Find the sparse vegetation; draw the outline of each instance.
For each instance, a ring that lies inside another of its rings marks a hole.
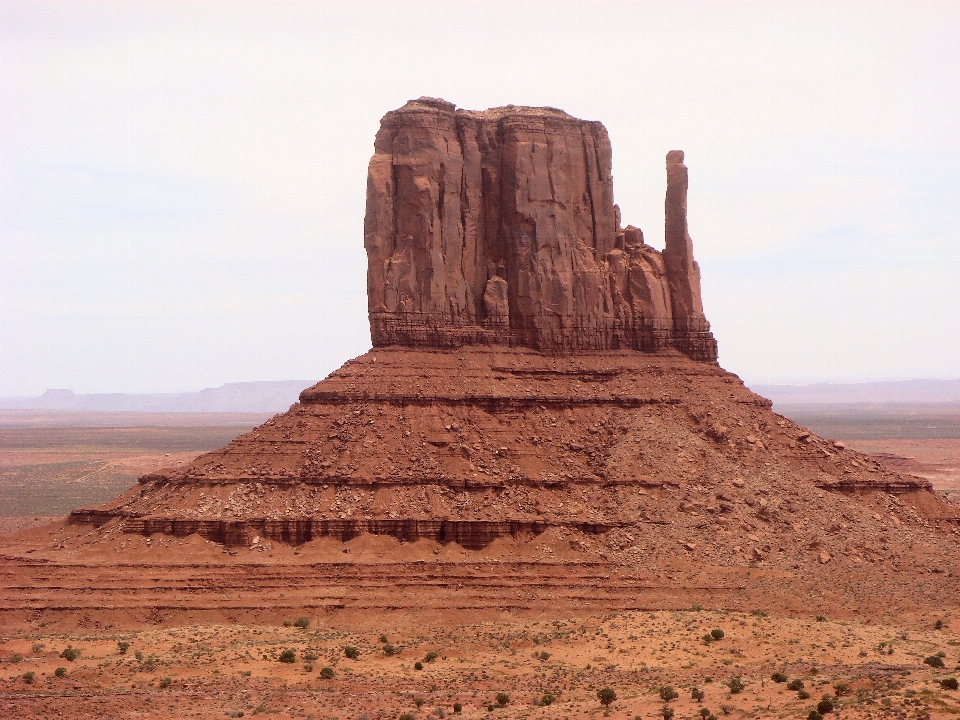
[[[35,679],[35,673],[32,671],[28,671],[23,673],[21,677],[25,683],[30,684],[34,683]]]
[[[344,654],[348,659],[355,660],[359,659],[359,649],[354,646],[346,646],[344,649]]]
[[[923,663],[931,667],[941,669],[945,667],[942,656],[936,655],[931,655],[924,659]]]
[[[321,669],[319,675],[321,679],[332,679],[335,675],[335,670],[331,667],[328,666]]]
[[[728,681],[727,686],[732,694],[737,694],[741,692],[746,688],[745,684],[739,676],[735,676]]]
[[[287,649],[282,651],[278,659],[282,663],[292,663],[296,662],[296,652],[292,649]]]
[[[700,703],[704,699],[705,695],[704,691],[695,686],[691,690],[691,698],[695,701]]]
[[[788,681],[788,676],[781,672],[776,672],[771,675],[771,679],[776,683],[784,683]]]
[[[835,694],[839,697],[841,697],[849,694],[850,690],[850,685],[845,682],[839,682],[834,684],[834,688]]]
[[[117,645],[118,645],[119,654],[124,655],[126,654],[130,646],[130,643],[125,641],[118,641]]]
[[[617,698],[616,692],[611,687],[605,687],[597,691],[597,697],[600,703],[605,707],[609,707]]]
[[[172,680],[168,677],[163,677],[159,682],[159,688],[168,688],[172,684]]]
[[[384,654],[388,656],[394,656],[397,652],[397,648],[392,644],[388,642],[383,646],[383,650]]]
[[[300,616],[294,621],[293,626],[302,629],[307,629],[310,624],[310,619],[304,616]]]
[[[551,705],[555,700],[555,696],[549,693],[545,693],[540,699],[539,704],[542,706],[547,706]]]
[[[424,661],[429,663],[434,661],[439,658],[439,654],[433,651],[430,651],[425,654]]]
[[[510,702],[510,698],[508,694],[501,692],[495,696],[495,700],[499,706],[504,707]]]
[[[57,667],[54,673],[55,677],[62,678],[66,677],[67,672],[65,667]]]
[[[65,659],[70,662],[75,661],[80,655],[80,650],[72,647],[73,646],[68,646],[60,655],[61,658]]]

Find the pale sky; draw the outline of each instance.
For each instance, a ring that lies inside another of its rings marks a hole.
[[[422,95],[442,97],[470,110],[502,105],[548,105],[606,124],[613,144],[614,191],[625,222],[642,227],[649,243],[663,247],[664,154],[682,148],[690,171],[690,229],[703,277],[704,307],[719,343],[721,364],[750,383],[960,377],[960,2],[851,3],[377,2],[330,3],[0,2],[0,7],[0,395],[36,395],[51,387],[86,392],[188,391],[235,381],[320,378],[369,348],[362,230],[366,168],[382,114]]]

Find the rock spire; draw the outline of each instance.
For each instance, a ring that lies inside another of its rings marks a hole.
[[[668,154],[667,235],[664,254],[644,243],[642,231],[632,226],[620,228],[619,208],[613,202],[612,153],[608,134],[602,123],[579,120],[558,109],[509,106],[478,112],[462,110],[443,100],[422,97],[383,117],[369,166],[365,226],[371,332],[374,346],[452,347],[474,344],[525,346],[559,355],[588,350],[628,349],[655,351],[675,347],[696,360],[716,361],[717,347],[702,309],[699,274],[686,224],[686,172],[681,151]]]

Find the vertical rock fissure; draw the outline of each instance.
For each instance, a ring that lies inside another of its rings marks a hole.
[[[587,140],[581,127],[582,150],[585,169],[586,187],[586,192],[588,197],[591,215],[592,237],[592,247],[595,260],[597,260],[597,231],[596,210],[594,201],[589,156],[587,145]]]

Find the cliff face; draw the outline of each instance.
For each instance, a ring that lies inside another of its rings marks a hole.
[[[369,166],[365,223],[370,321],[374,346],[453,347],[466,344],[518,345],[561,354],[583,350],[630,349],[654,351],[674,346],[697,360],[715,361],[718,351],[701,307],[699,275],[686,225],[686,170],[681,152],[668,154],[667,244],[663,255],[644,243],[642,232],[631,226],[620,228],[619,210],[613,201],[610,141],[603,124],[579,120],[553,108],[506,107],[477,112],[458,110],[447,101],[422,98],[384,116]]]

